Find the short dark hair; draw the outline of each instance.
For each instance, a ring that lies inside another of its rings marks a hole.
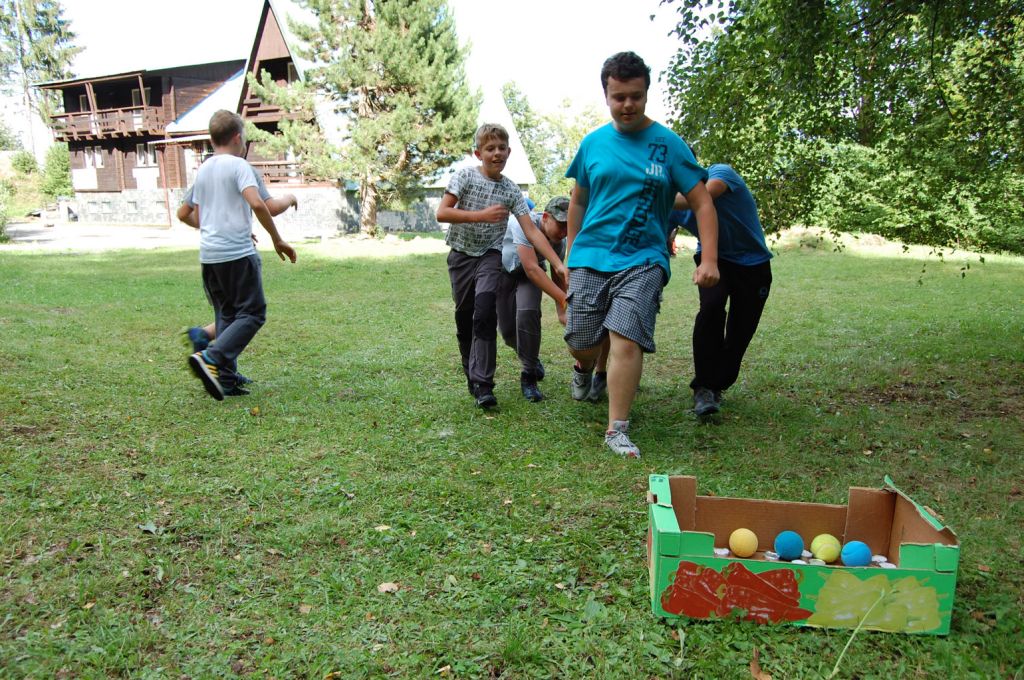
[[[244,132],[244,124],[242,119],[237,113],[223,109],[217,111],[211,118],[209,124],[209,132],[213,146],[222,147],[230,143],[234,136]]]
[[[645,78],[645,89],[649,89],[651,81],[650,72],[650,67],[646,65],[642,58],[632,51],[616,53],[604,62],[601,73],[601,79],[603,90],[607,92],[608,79],[613,78],[620,81],[625,81],[640,77]]]

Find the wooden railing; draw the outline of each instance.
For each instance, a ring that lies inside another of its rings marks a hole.
[[[276,161],[254,161],[250,164],[261,174],[266,184],[308,184],[299,164],[294,161],[278,160]]]
[[[140,106],[112,109],[58,114],[51,116],[52,126],[59,141],[128,136],[140,134],[163,134],[166,122],[163,116],[163,109],[159,107],[145,107]]]

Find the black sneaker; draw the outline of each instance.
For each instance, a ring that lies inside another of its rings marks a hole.
[[[498,404],[497,400],[493,393],[493,387],[478,384],[473,386],[471,391],[475,398],[476,405],[480,408],[485,409],[495,408]]]
[[[712,390],[701,387],[694,390],[694,413],[699,417],[703,417],[711,415],[719,411],[719,405]]]
[[[538,359],[537,365],[536,378],[538,382],[544,380],[546,374],[544,364]]]
[[[531,402],[535,403],[543,400],[544,397],[537,384],[538,379],[535,374],[521,373],[521,388],[524,398]]]
[[[240,386],[240,384],[237,384],[230,387],[224,387],[223,390],[224,395],[233,397],[240,396],[245,396],[250,394],[250,391]]]
[[[239,373],[236,373],[237,385],[243,385],[252,384],[254,381],[250,378]]]

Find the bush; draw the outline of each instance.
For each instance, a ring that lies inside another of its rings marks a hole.
[[[16,151],[21,149],[21,142],[9,127],[0,120],[0,150],[5,151]]]
[[[38,166],[34,156],[30,151],[21,150],[14,154],[11,160],[11,164],[15,171],[22,175],[28,175],[37,172]]]
[[[52,199],[62,196],[72,196],[74,192],[71,179],[70,168],[70,157],[67,144],[57,143],[50,147],[47,152],[41,185],[41,189],[44,194]]]

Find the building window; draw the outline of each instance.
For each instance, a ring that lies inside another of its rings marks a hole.
[[[89,111],[91,107],[89,104],[88,95],[84,94],[78,96],[79,108],[80,111]]]
[[[93,149],[93,162],[95,168],[103,168],[103,149],[99,146],[95,146]]]
[[[153,145],[140,143],[136,145],[136,163],[137,167],[153,167],[157,166],[156,148]]]
[[[84,155],[84,168],[90,168],[94,167],[94,156],[93,147],[84,147],[83,151]]]
[[[127,209],[129,213],[134,213],[138,211],[138,201],[127,201]]]
[[[141,107],[144,105],[140,90],[136,88],[131,90],[132,102],[132,107]],[[146,86],[145,91],[145,105],[152,105],[152,101],[151,88]]]

